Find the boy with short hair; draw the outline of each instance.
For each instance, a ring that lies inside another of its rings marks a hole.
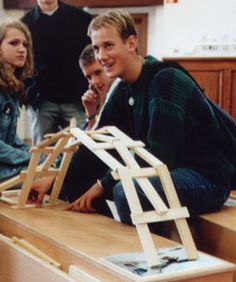
[[[123,80],[118,85],[104,108],[98,127],[113,125],[117,127],[134,139],[143,141],[150,152],[168,166],[173,182],[182,205],[187,207],[191,215],[196,215],[200,213],[210,212],[220,209],[228,197],[230,190],[229,179],[235,168],[217,146],[217,138],[220,133],[219,125],[216,117],[201,91],[190,77],[178,69],[173,67],[161,69],[161,62],[151,56],[143,58],[137,53],[137,36],[133,19],[128,12],[121,10],[112,10],[99,15],[90,23],[89,32],[96,58],[103,66],[107,75],[113,79],[118,77]],[[69,186],[74,185],[75,194],[78,198],[68,206],[68,210],[72,210],[80,212],[97,212],[104,213],[104,202],[106,198],[112,197],[114,201],[122,222],[131,224],[130,211],[121,182],[116,182],[109,173],[105,174],[105,165],[103,170],[96,170],[96,164],[91,161],[91,153],[88,153],[88,170],[85,176],[79,171],[80,161],[80,154],[85,154],[83,149],[75,154],[68,171],[65,183]],[[149,210],[153,209],[150,203],[138,185],[135,183],[138,195],[144,210]],[[150,180],[159,195],[166,201],[165,195],[159,177],[151,177]],[[81,186],[79,181],[82,176],[87,180],[87,185]],[[71,175],[74,175],[74,180],[70,183]]]
[[[89,89],[83,94],[82,99],[82,103],[85,110],[86,117],[86,122],[84,126],[84,129],[88,130],[96,127],[103,108],[110,95],[115,87],[118,83],[120,79],[112,79],[107,76],[102,66],[95,58],[94,51],[92,45],[88,44],[81,53],[79,60],[79,64],[82,71],[84,75],[87,79],[89,84]]]
[[[133,19],[128,12],[121,10],[112,10],[99,15],[90,23],[89,32],[96,57],[103,66],[107,74],[111,78],[119,77],[123,80],[116,89],[104,110],[98,127],[109,125],[115,125],[134,139],[142,140],[146,145],[148,150],[168,166],[172,179],[177,191],[181,204],[188,207],[191,215],[214,211],[221,208],[229,195],[229,180],[233,170],[233,166],[217,147],[216,140],[220,133],[217,120],[212,110],[203,98],[203,94],[192,79],[178,69],[174,68],[160,69],[161,62],[150,56],[143,58],[137,53],[137,35]],[[103,195],[113,193],[113,198],[122,222],[130,223],[130,212],[121,182],[116,183],[110,175],[105,175],[84,194],[71,204],[68,209],[85,212],[94,211],[93,202]],[[165,196],[160,182],[159,177],[151,177],[151,182],[160,196],[165,200]],[[141,202],[144,209],[152,209],[151,205],[137,184],[136,186]]]

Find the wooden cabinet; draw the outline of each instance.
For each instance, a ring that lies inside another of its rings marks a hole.
[[[231,115],[236,119],[236,58],[164,58],[163,61],[174,61],[180,64],[187,69],[205,91],[205,94],[217,103]]]

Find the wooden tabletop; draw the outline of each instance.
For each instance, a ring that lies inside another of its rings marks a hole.
[[[69,265],[76,265],[88,273],[92,274],[96,273],[96,277],[104,281],[134,281],[125,278],[124,274],[121,273],[117,274],[109,269],[100,260],[101,257],[133,252],[142,252],[142,248],[139,241],[135,227],[128,226],[111,219],[98,214],[85,214],[68,211],[64,211],[65,205],[62,203],[55,207],[51,207],[24,209],[12,209],[8,204],[0,203],[0,233],[9,237],[15,236],[23,238],[62,264],[62,269],[67,273]],[[224,281],[218,279],[223,279],[225,281],[232,281],[231,279],[234,266],[224,261],[221,268],[217,269],[215,275],[211,271],[209,278],[202,279],[201,281]],[[178,244],[171,241],[153,234],[154,241],[157,248],[170,247],[174,247]],[[199,274],[191,275],[185,279],[171,280],[172,281],[198,281],[196,276],[205,276],[200,271]]]

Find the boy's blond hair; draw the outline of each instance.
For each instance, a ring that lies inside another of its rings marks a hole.
[[[126,40],[129,36],[133,35],[133,36],[137,37],[137,32],[135,26],[134,20],[130,14],[126,11],[121,9],[117,9],[115,10],[110,10],[103,13],[94,18],[91,22],[88,28],[88,34],[91,38],[91,33],[93,30],[97,30],[104,27],[111,27],[115,28],[118,32],[122,40]]]

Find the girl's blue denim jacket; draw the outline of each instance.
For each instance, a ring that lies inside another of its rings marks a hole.
[[[23,143],[17,135],[17,120],[19,116],[19,102],[16,95],[10,95],[0,90],[0,181],[4,180],[19,173],[23,167],[27,166],[30,159],[29,146]]]

